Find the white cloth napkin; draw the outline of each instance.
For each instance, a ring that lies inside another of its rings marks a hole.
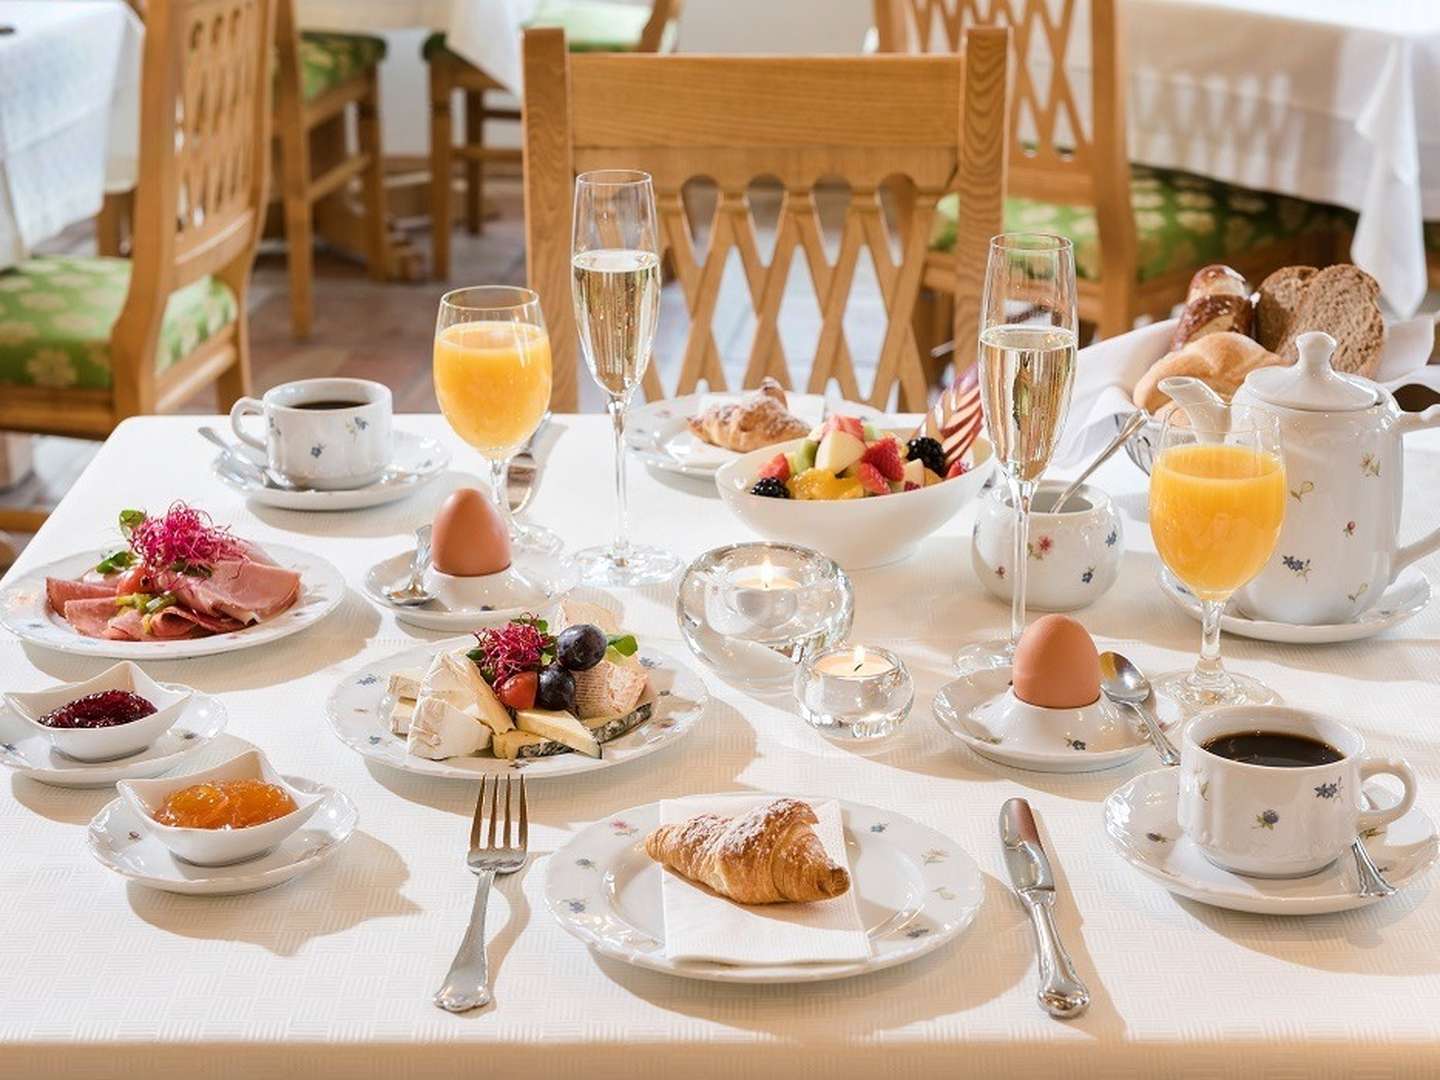
[[[845,895],[822,902],[768,904],[747,906],[735,903],[662,867],[661,891],[665,928],[665,955],[674,961],[706,961],[742,965],[767,965],[860,961],[870,957],[871,948],[860,918],[855,881]],[[733,817],[775,797],[765,795],[713,795],[661,801],[660,822],[669,825],[709,811]],[[814,828],[831,860],[848,867],[840,807],[833,799],[811,803],[819,822]]]
[[[1145,371],[1169,351],[1169,343],[1177,320],[1171,319],[1104,340],[1079,351],[1069,419],[1053,460],[1061,468],[1085,464],[1108,443],[1117,431],[1115,418],[1133,412],[1132,390]],[[1375,379],[1392,391],[1407,385],[1422,385],[1440,393],[1440,365],[1427,365],[1434,341],[1435,316],[1423,315],[1404,321],[1387,323],[1386,340]]]

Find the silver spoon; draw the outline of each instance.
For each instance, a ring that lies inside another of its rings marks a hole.
[[[1114,438],[1102,451],[1062,492],[1049,511],[1053,513],[1059,513],[1089,477],[1122,447],[1132,434],[1140,428],[1149,418],[1147,413],[1142,409],[1131,414]]]
[[[1163,764],[1170,766],[1179,765],[1180,755],[1163,731],[1147,705],[1152,696],[1150,684],[1141,671],[1127,657],[1112,651],[1100,653],[1101,688],[1106,697],[1112,701],[1129,706],[1142,719],[1148,736]]]
[[[412,557],[408,579],[383,588],[382,593],[390,603],[403,607],[418,606],[434,599],[434,594],[424,588],[423,580],[424,574],[430,563],[431,543],[431,525],[425,525],[415,530],[416,548]]]
[[[289,491],[301,490],[297,485],[266,467],[260,465],[241,453],[229,443],[211,426],[203,425],[197,430],[201,436],[219,448],[225,455],[225,460],[232,470],[249,477],[267,487]]]
[[[1398,890],[1386,880],[1364,845],[1362,836],[1357,835],[1351,843],[1350,848],[1355,864],[1359,887],[1359,895],[1367,897],[1384,897],[1392,895]],[[1362,793],[1362,801],[1367,806],[1373,808],[1374,804],[1367,793]]]

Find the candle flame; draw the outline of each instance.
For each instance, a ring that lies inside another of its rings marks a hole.
[[[863,646],[857,645],[854,650],[852,657],[853,665],[853,670],[858,672],[863,666],[866,660],[866,654]]]
[[[766,558],[763,562],[760,568],[760,585],[762,589],[769,589],[773,586],[774,572],[774,568],[770,561]]]

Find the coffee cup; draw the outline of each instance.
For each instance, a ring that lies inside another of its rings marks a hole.
[[[1412,808],[1417,786],[1412,768],[1402,759],[1367,756],[1361,735],[1334,719],[1313,711],[1279,706],[1237,706],[1210,710],[1191,721],[1182,740],[1177,819],[1182,830],[1206,858],[1221,868],[1252,877],[1285,878],[1306,876],[1325,868],[1347,849],[1357,835],[1393,822]],[[1402,781],[1404,792],[1398,802],[1382,810],[1365,809],[1362,782],[1376,775],[1391,775]]]
[[[243,397],[233,405],[230,416],[232,430],[242,442],[265,453],[268,466],[296,485],[321,490],[341,490],[362,487],[379,480],[391,458],[392,395],[388,388],[377,382],[351,378],[317,378],[284,383],[266,392],[261,399]],[[242,419],[251,413],[264,417],[264,438],[245,431]]]

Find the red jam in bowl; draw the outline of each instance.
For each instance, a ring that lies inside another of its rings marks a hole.
[[[67,703],[39,718],[38,723],[52,728],[73,729],[87,729],[113,727],[134,722],[155,713],[157,708],[148,700],[131,691],[115,689],[89,694]]]

